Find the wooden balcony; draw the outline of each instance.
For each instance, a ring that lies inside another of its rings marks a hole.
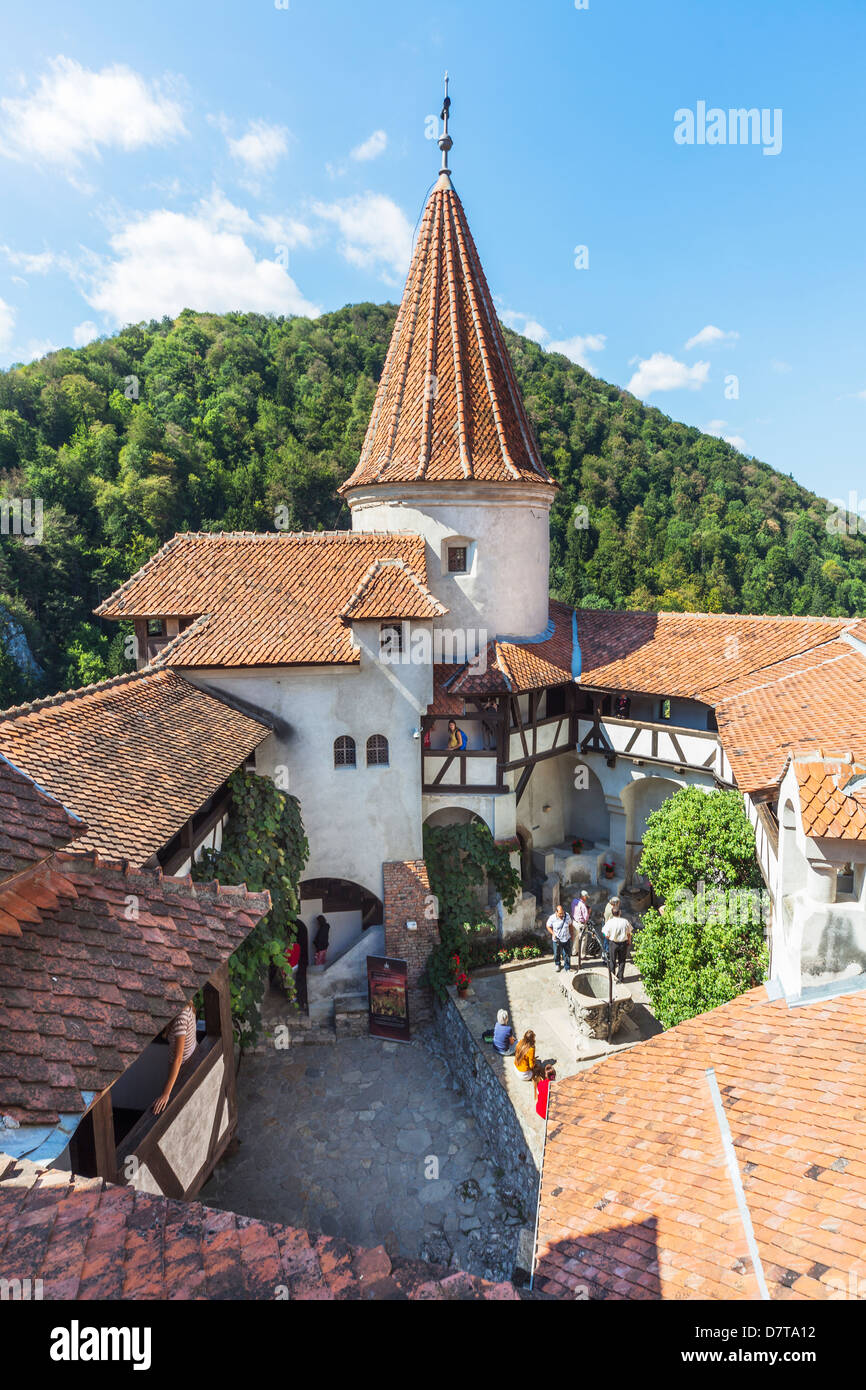
[[[664,767],[709,773],[725,786],[733,786],[733,776],[717,732],[661,723],[620,718],[607,715],[595,718],[583,715],[578,718],[578,747],[581,752],[600,752],[609,757],[625,757],[638,764],[656,764]]]

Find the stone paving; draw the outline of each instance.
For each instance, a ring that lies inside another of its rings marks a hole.
[[[551,955],[518,969],[475,975],[466,998],[458,1001],[455,992],[451,992],[464,1023],[509,1097],[536,1163],[540,1168],[544,1143],[544,1122],[536,1113],[533,1087],[521,1079],[512,1058],[499,1056],[494,1049],[481,1041],[483,1033],[494,1025],[498,1009],[505,1008],[517,1037],[530,1028],[536,1033],[536,1061],[555,1063],[558,1082],[598,1063],[607,1056],[664,1031],[650,1010],[640,975],[630,959],[623,976],[634,1003],[632,1012],[610,1043],[586,1038],[582,1056],[577,1055],[573,1028],[560,982],[567,977],[557,973]]]
[[[408,1045],[364,1037],[245,1055],[238,1079],[240,1148],[221,1163],[199,1198],[208,1205],[343,1238],[364,1247],[383,1244],[390,1255],[425,1258],[495,1280],[512,1277],[521,1227],[534,1225],[534,1213],[523,1213],[495,1162],[495,1135],[489,1149],[437,1049],[431,1025],[424,1023]]]

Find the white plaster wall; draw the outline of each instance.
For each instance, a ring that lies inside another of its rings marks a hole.
[[[487,825],[496,840],[512,839],[516,833],[515,801],[513,793],[486,794],[462,793],[426,794],[422,797],[422,814],[424,821],[434,813],[456,809],[477,814]]]
[[[554,496],[551,488],[528,486],[510,487],[466,482],[450,485],[427,484],[357,488],[348,496],[354,531],[421,534],[427,542],[428,585],[450,612],[434,624],[438,628],[483,629],[491,639],[495,635],[531,637],[543,632],[549,623],[549,509]],[[451,537],[471,540],[470,573],[458,575],[443,573],[442,554],[444,542]]]
[[[379,623],[358,623],[353,632],[361,651],[360,666],[303,667],[185,672],[185,677],[261,707],[290,724],[292,733],[286,738],[273,734],[256,751],[256,771],[273,778],[279,768],[288,768],[288,791],[299,798],[310,854],[303,878],[338,877],[354,882],[383,898],[382,861],[421,858],[421,740],[411,737],[432,698],[432,667],[421,664],[390,665],[379,660]],[[389,766],[366,767],[366,740],[372,734],[383,734],[389,739]],[[353,768],[334,768],[333,743],[343,733],[355,738],[357,765]]]

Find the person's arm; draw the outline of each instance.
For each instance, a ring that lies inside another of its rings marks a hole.
[[[174,1053],[165,1088],[161,1094],[154,1103],[153,1108],[155,1114],[160,1114],[165,1108],[170,1098],[172,1090],[182,1065],[185,1040],[183,1033],[174,1039]]]

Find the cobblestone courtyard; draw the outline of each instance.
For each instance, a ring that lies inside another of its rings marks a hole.
[[[240,1148],[220,1165],[200,1197],[208,1205],[339,1236],[365,1246],[384,1244],[390,1255],[426,1258],[493,1279],[509,1278],[515,1263],[520,1227],[533,1221],[533,1213],[523,1213],[496,1167],[495,1136],[483,1136],[451,1078],[445,1060],[436,1054],[437,1039],[427,1024],[408,1045],[361,1037],[245,1056],[238,1079]]]

